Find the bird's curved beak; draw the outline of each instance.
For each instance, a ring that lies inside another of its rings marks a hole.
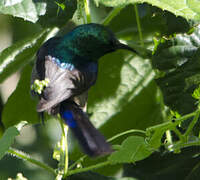
[[[117,49],[125,49],[131,51],[136,54],[138,54],[138,52],[129,46],[120,42],[118,42],[117,45]]]

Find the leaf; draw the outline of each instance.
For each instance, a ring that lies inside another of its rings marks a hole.
[[[42,9],[36,7],[37,3],[35,3],[31,0],[24,0],[19,3],[14,4],[10,3],[10,6],[4,6],[0,5],[0,12],[3,14],[8,14],[17,17],[23,18],[23,19],[28,21],[35,22],[37,21],[39,17],[38,16],[45,13],[41,13],[41,11],[45,11],[46,6],[43,5],[47,3],[42,3],[43,4]],[[41,3],[39,4],[41,5]]]
[[[124,6],[130,4],[134,4],[139,3],[137,4],[147,3],[153,5],[151,6],[156,6],[162,9],[162,10],[166,10],[171,12],[177,16],[181,16],[187,19],[199,20],[200,18],[200,14],[199,16],[200,10],[200,5],[198,0],[191,0],[187,1],[183,0],[170,1],[162,0],[124,0],[94,0],[98,6],[99,3],[104,5],[107,6],[111,7]]]
[[[18,70],[26,64],[28,63],[35,53],[39,48],[47,36],[50,31],[50,29],[44,29],[43,31],[39,32],[32,37],[29,38],[25,40],[20,41],[11,46],[7,48],[2,52],[0,54],[0,83],[4,81],[10,75]]]
[[[39,2],[35,3],[35,4],[38,17],[39,16],[45,15],[47,6],[47,3],[45,2]]]
[[[141,91],[142,89],[150,83],[154,76],[154,74],[148,61],[143,60],[138,58],[134,58],[135,55],[126,53],[128,54],[125,56],[122,54],[116,52],[108,55],[104,58],[100,60],[99,75],[98,80],[94,88],[89,93],[89,112],[92,111],[93,113],[91,118],[95,123],[97,127],[103,124],[109,119],[122,111],[123,107],[130,103]]]
[[[3,135],[1,139],[0,137],[0,159],[4,156],[7,151],[12,144],[14,140],[14,139],[18,134],[19,136],[19,132],[16,127],[11,127],[7,129]]]
[[[19,123],[22,121],[27,121],[27,122],[32,124],[37,123],[39,122],[38,117],[38,115],[36,111],[36,106],[37,102],[32,99],[30,93],[30,80],[31,76],[32,68],[29,64],[24,69],[21,75],[21,77],[16,89],[9,98],[7,102],[4,107],[2,114],[2,121],[5,127],[6,128],[7,128],[14,125]]]
[[[1,2],[0,3],[0,13],[5,14],[11,15],[15,17],[19,17],[25,19],[23,20],[29,21],[34,23],[37,21],[44,27],[63,26],[67,23],[69,19],[71,19],[77,7],[77,2],[75,1],[69,0],[65,0],[65,2],[63,2],[63,7],[64,5],[66,9],[58,11],[59,8],[55,1],[43,1],[21,0],[16,0],[18,1],[10,0],[5,0]],[[7,2],[9,6],[6,5]]]
[[[197,106],[196,101],[192,96],[193,92],[200,84],[200,48],[199,50],[200,42],[200,26],[194,28],[193,34],[179,34],[174,37],[167,40],[162,39],[158,44],[157,48],[156,48],[152,63],[153,64],[153,68],[157,69],[161,72],[162,76],[159,76],[156,80],[156,82],[161,89],[164,96],[164,100],[165,104],[175,111],[183,115],[191,112],[195,110]]]
[[[112,163],[114,164],[117,163],[132,163],[138,161],[139,161],[148,157],[152,152],[149,148],[147,143],[145,141],[144,137],[136,136],[130,136],[123,142],[120,148],[117,152],[115,152],[109,156],[108,160]]]
[[[92,172],[93,171],[87,171],[89,172],[82,173],[78,173],[68,177],[69,180],[95,180],[93,179],[98,180],[136,180],[135,178],[127,177],[120,177],[122,178],[116,177],[112,177],[104,176],[100,174]]]
[[[57,26],[61,27],[65,25],[68,21],[69,20],[73,17],[74,13],[77,8],[77,1],[71,0],[66,0],[61,4],[65,7],[64,10],[60,9],[60,8],[56,3],[56,1],[47,1],[46,12],[44,16],[40,16],[38,23],[39,23],[44,27],[48,27]]]
[[[197,167],[200,159],[199,154],[200,150],[200,146],[189,146],[191,147],[183,148],[180,153],[168,152],[163,153],[161,152],[155,152],[150,156],[147,158],[134,164],[125,164],[124,166],[124,170],[123,174],[124,176],[133,177],[140,180],[140,179],[157,180],[165,180],[169,179],[174,180],[182,180],[180,179],[195,180],[200,174],[199,167]]]
[[[152,138],[151,136],[148,142],[151,147],[151,148],[158,149],[160,147],[161,143],[161,139],[163,136],[164,132],[162,130],[158,130],[154,132],[152,136]]]
[[[24,0],[1,0],[0,3],[0,8],[1,6],[5,6],[5,7],[14,5],[18,3],[20,3]]]

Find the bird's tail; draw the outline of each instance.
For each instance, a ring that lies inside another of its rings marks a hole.
[[[71,101],[66,101],[62,103],[60,107],[60,114],[62,118],[65,122],[71,129],[74,135],[78,140],[78,141],[84,152],[90,156],[94,156],[92,157],[99,156],[109,154],[113,151],[109,143],[107,143],[104,137],[92,124],[89,120],[87,114],[83,112],[81,108],[75,103]]]

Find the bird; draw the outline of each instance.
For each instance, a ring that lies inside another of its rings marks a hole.
[[[43,80],[48,79],[48,85],[39,93],[35,92],[31,89],[31,94],[39,96],[39,102],[37,106],[37,112],[41,113],[46,112],[52,115],[60,114],[60,116],[69,127],[81,146],[83,151],[89,156],[94,157],[106,155],[113,152],[111,145],[107,142],[105,138],[94,126],[90,121],[85,109],[87,102],[88,89],[95,84],[98,73],[98,60],[104,55],[115,51],[119,49],[125,49],[137,54],[135,50],[127,45],[122,43],[118,40],[110,29],[102,25],[93,23],[76,26],[74,29],[63,36],[50,38],[41,46],[36,55],[36,61],[33,70],[31,83],[33,87],[35,80],[43,81]]]

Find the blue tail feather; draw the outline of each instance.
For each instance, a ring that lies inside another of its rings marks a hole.
[[[97,156],[109,154],[113,151],[109,143],[107,143],[104,137],[92,124],[89,120],[87,114],[82,111],[77,104],[71,101],[66,101],[61,104],[60,109],[60,114],[63,119],[65,122],[71,129],[75,137],[76,137],[84,152],[90,156]]]
[[[67,125],[71,128],[73,128],[77,127],[76,121],[75,120],[73,116],[73,113],[69,110],[65,110],[61,115],[61,116],[65,121]]]

